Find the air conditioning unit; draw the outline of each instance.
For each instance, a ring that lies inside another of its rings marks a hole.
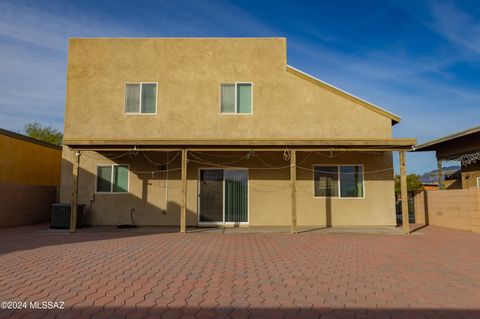
[[[52,205],[52,212],[50,228],[55,229],[70,229],[71,204],[65,203],[67,204],[58,203]],[[79,228],[83,227],[87,225],[87,212],[85,204],[79,204],[77,207],[77,220],[76,227]]]

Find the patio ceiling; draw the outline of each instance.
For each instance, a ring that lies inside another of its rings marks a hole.
[[[416,143],[416,139],[410,138],[389,138],[387,139],[325,139],[321,140],[313,139],[290,139],[286,140],[278,139],[246,139],[242,140],[210,139],[197,139],[193,140],[179,139],[171,139],[163,140],[153,139],[131,140],[65,140],[64,143],[72,149],[85,150],[170,150],[186,149],[208,151],[223,150],[221,151],[236,150],[261,150],[282,151],[286,148],[295,149],[301,151],[316,150],[348,150],[355,151],[368,150],[387,151],[410,150]]]

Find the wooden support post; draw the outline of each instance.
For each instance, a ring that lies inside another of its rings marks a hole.
[[[79,166],[80,160],[80,155],[81,155],[80,151],[75,151],[72,166],[72,186],[71,201],[70,224],[70,234],[76,231],[77,216],[78,196],[78,179],[80,164]]]
[[[400,164],[400,187],[401,191],[402,211],[402,219],[403,229],[405,234],[409,234],[410,230],[409,229],[409,219],[408,200],[407,185],[406,166],[405,151],[403,150],[399,152]]]
[[[445,188],[443,174],[442,160],[438,159],[437,160],[437,172],[438,186],[440,190],[444,190]]]
[[[297,225],[296,204],[296,152],[297,151],[293,150],[290,153],[290,170],[291,192],[291,233],[293,234],[297,233]]]
[[[187,151],[186,149],[182,149],[181,175],[182,181],[182,198],[181,207],[180,228],[180,232],[185,234],[186,230],[186,221],[187,199]]]

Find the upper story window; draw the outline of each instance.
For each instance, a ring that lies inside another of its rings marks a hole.
[[[364,198],[364,188],[363,165],[331,165],[333,166],[314,165],[314,197],[329,197],[352,198]]]
[[[253,102],[252,83],[229,83],[227,84],[221,84],[221,113],[232,114],[253,114]]]
[[[127,83],[125,86],[125,112],[129,114],[155,114],[157,106],[157,83],[139,82],[141,83]]]

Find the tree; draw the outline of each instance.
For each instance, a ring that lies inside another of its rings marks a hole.
[[[423,190],[423,185],[420,179],[421,176],[414,174],[411,174],[407,175],[407,191],[408,193],[413,195]],[[400,176],[396,174],[395,179],[395,192],[399,198],[400,190]]]
[[[25,124],[23,131],[26,135],[32,138],[42,141],[57,145],[62,145],[63,139],[63,133],[59,130],[53,127],[49,126],[45,126],[38,122],[33,122]]]

